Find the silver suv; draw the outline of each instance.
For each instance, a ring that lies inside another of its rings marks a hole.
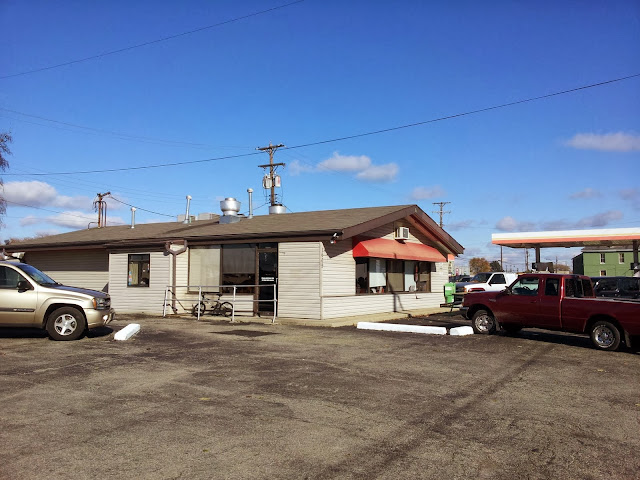
[[[4,261],[0,261],[0,326],[45,328],[52,340],[74,340],[80,338],[87,329],[105,326],[113,320],[115,313],[111,307],[110,296],[103,292],[61,285],[31,265]]]

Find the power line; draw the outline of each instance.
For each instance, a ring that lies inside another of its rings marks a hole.
[[[138,207],[135,206],[117,199],[111,195],[109,197],[119,203],[126,205],[130,207],[136,208],[136,210],[140,210],[158,215],[174,218],[178,217],[177,216],[153,211]]]
[[[0,111],[3,111],[36,119],[77,129],[88,130],[81,133],[91,133],[104,134],[125,140],[140,141],[138,142],[157,144],[169,146],[185,146],[197,148],[250,148],[246,146],[225,146],[172,140],[141,136],[90,127],[66,122],[52,119],[36,115],[25,113],[2,107],[0,107]],[[76,131],[69,128],[63,128],[36,122],[31,122],[23,119],[15,118],[11,119],[42,126],[53,127],[74,132]]]
[[[561,91],[502,104],[484,108],[423,121],[369,132],[331,139],[327,140],[287,147],[289,149],[301,148],[351,139],[383,133],[427,124],[480,113],[503,108],[544,99],[604,85],[622,81],[637,77],[640,77],[640,73],[627,76]]]
[[[384,133],[462,117],[522,104],[588,89],[640,77],[640,73],[587,85],[529,98],[469,111],[409,124],[363,133],[286,147],[282,147],[283,150],[290,150],[325,144]],[[249,153],[224,156],[198,160],[167,163],[135,167],[127,167],[110,169],[92,170],[69,172],[57,172],[34,174],[34,176],[55,175],[66,175],[100,173],[140,170],[209,162],[246,157],[260,154],[260,152],[253,152]],[[10,173],[5,173],[2,175],[15,175]]]
[[[140,170],[166,167],[201,163],[252,156],[261,154],[259,152],[251,152],[251,153],[232,155],[199,160],[176,162],[143,166],[135,167],[128,167],[109,169],[66,172],[34,173],[28,175],[33,176],[62,175],[69,175],[82,174],[114,172]],[[3,173],[3,175],[17,175],[19,174]]]
[[[69,61],[62,63],[8,75],[0,76],[0,80],[34,73],[79,63],[104,57],[143,47],[146,46],[163,42],[202,31],[232,23],[252,17],[267,13],[290,6],[299,3],[305,0],[297,0],[292,2],[235,18],[207,26],[184,32],[130,46],[79,59]]]
[[[9,200],[4,200],[8,203],[14,205],[46,211],[52,213],[56,213],[61,215],[68,216],[85,219],[86,220],[93,220],[93,217],[87,217],[79,215],[68,213],[58,211],[44,208],[31,205],[23,204],[18,202],[14,202]]]

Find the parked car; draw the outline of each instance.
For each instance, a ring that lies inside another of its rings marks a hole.
[[[471,279],[471,275],[460,274],[458,275],[450,276],[449,281],[453,283],[464,282],[469,282]]]
[[[616,299],[595,298],[590,278],[586,276],[539,273],[522,275],[511,285],[502,292],[481,292],[465,295],[461,311],[462,315],[471,320],[474,333],[489,334],[494,333],[500,328],[508,332],[515,332],[524,327],[532,327],[589,334],[594,347],[603,350],[617,350],[623,341],[629,347],[640,335],[640,302]]]
[[[462,301],[463,295],[470,292],[487,291],[498,291],[503,290],[517,278],[517,274],[513,273],[499,272],[482,272],[477,274],[467,282],[460,282],[456,283],[456,292],[454,296],[454,301]]]
[[[103,292],[61,285],[31,265],[4,261],[0,261],[0,327],[35,327],[45,329],[53,340],[74,340],[80,338],[87,329],[105,326],[113,320],[115,313],[111,306],[110,296]]]
[[[636,277],[625,277],[619,276],[617,277],[593,277],[591,278],[594,285],[594,292],[597,297],[635,299],[640,300],[640,278]]]

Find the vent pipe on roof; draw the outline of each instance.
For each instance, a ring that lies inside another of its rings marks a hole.
[[[253,190],[252,188],[248,188],[247,190],[249,199],[249,213],[248,217],[250,220],[253,216],[253,211],[252,196]]]
[[[219,219],[219,223],[222,224],[234,223],[239,222],[242,218],[238,215],[241,206],[241,202],[232,197],[227,197],[224,201],[220,201],[220,207],[223,213],[223,214]]]
[[[131,229],[135,228],[135,215],[136,207],[131,207]]]
[[[184,224],[188,224],[191,223],[189,215],[190,202],[192,198],[190,195],[187,195],[186,197],[187,201],[185,218],[183,222]]]

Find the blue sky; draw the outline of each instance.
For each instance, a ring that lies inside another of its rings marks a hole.
[[[261,181],[267,154],[251,155],[271,141],[292,147],[418,123],[634,75],[640,73],[640,3],[636,1],[584,2],[539,2],[303,1],[284,6],[288,1],[60,2],[0,0],[0,26],[4,40],[0,78],[0,130],[12,133],[10,168],[1,175],[8,205],[0,240],[80,229],[98,218],[91,205],[97,193],[110,191],[117,200],[138,207],[136,222],[166,221],[185,211],[185,195],[192,195],[191,213],[219,212],[219,199],[233,195],[248,209],[246,188],[253,187],[255,207],[265,203]],[[435,202],[446,201],[445,229],[467,249],[461,263],[474,256],[499,259],[499,248],[490,245],[492,233],[552,229],[633,227],[640,223],[640,76],[545,99],[357,138],[276,151],[276,161],[288,164],[282,172],[282,203],[293,212],[415,203],[437,220]],[[158,168],[66,175],[59,172],[116,169],[239,156],[243,157]],[[130,222],[130,207],[109,199],[108,224]],[[578,249],[543,250],[542,259],[568,262]],[[524,268],[523,251],[504,249],[506,263]],[[25,73],[121,49],[125,51],[59,67]],[[224,24],[137,48],[129,47],[222,23]],[[267,215],[267,205],[255,212]]]

